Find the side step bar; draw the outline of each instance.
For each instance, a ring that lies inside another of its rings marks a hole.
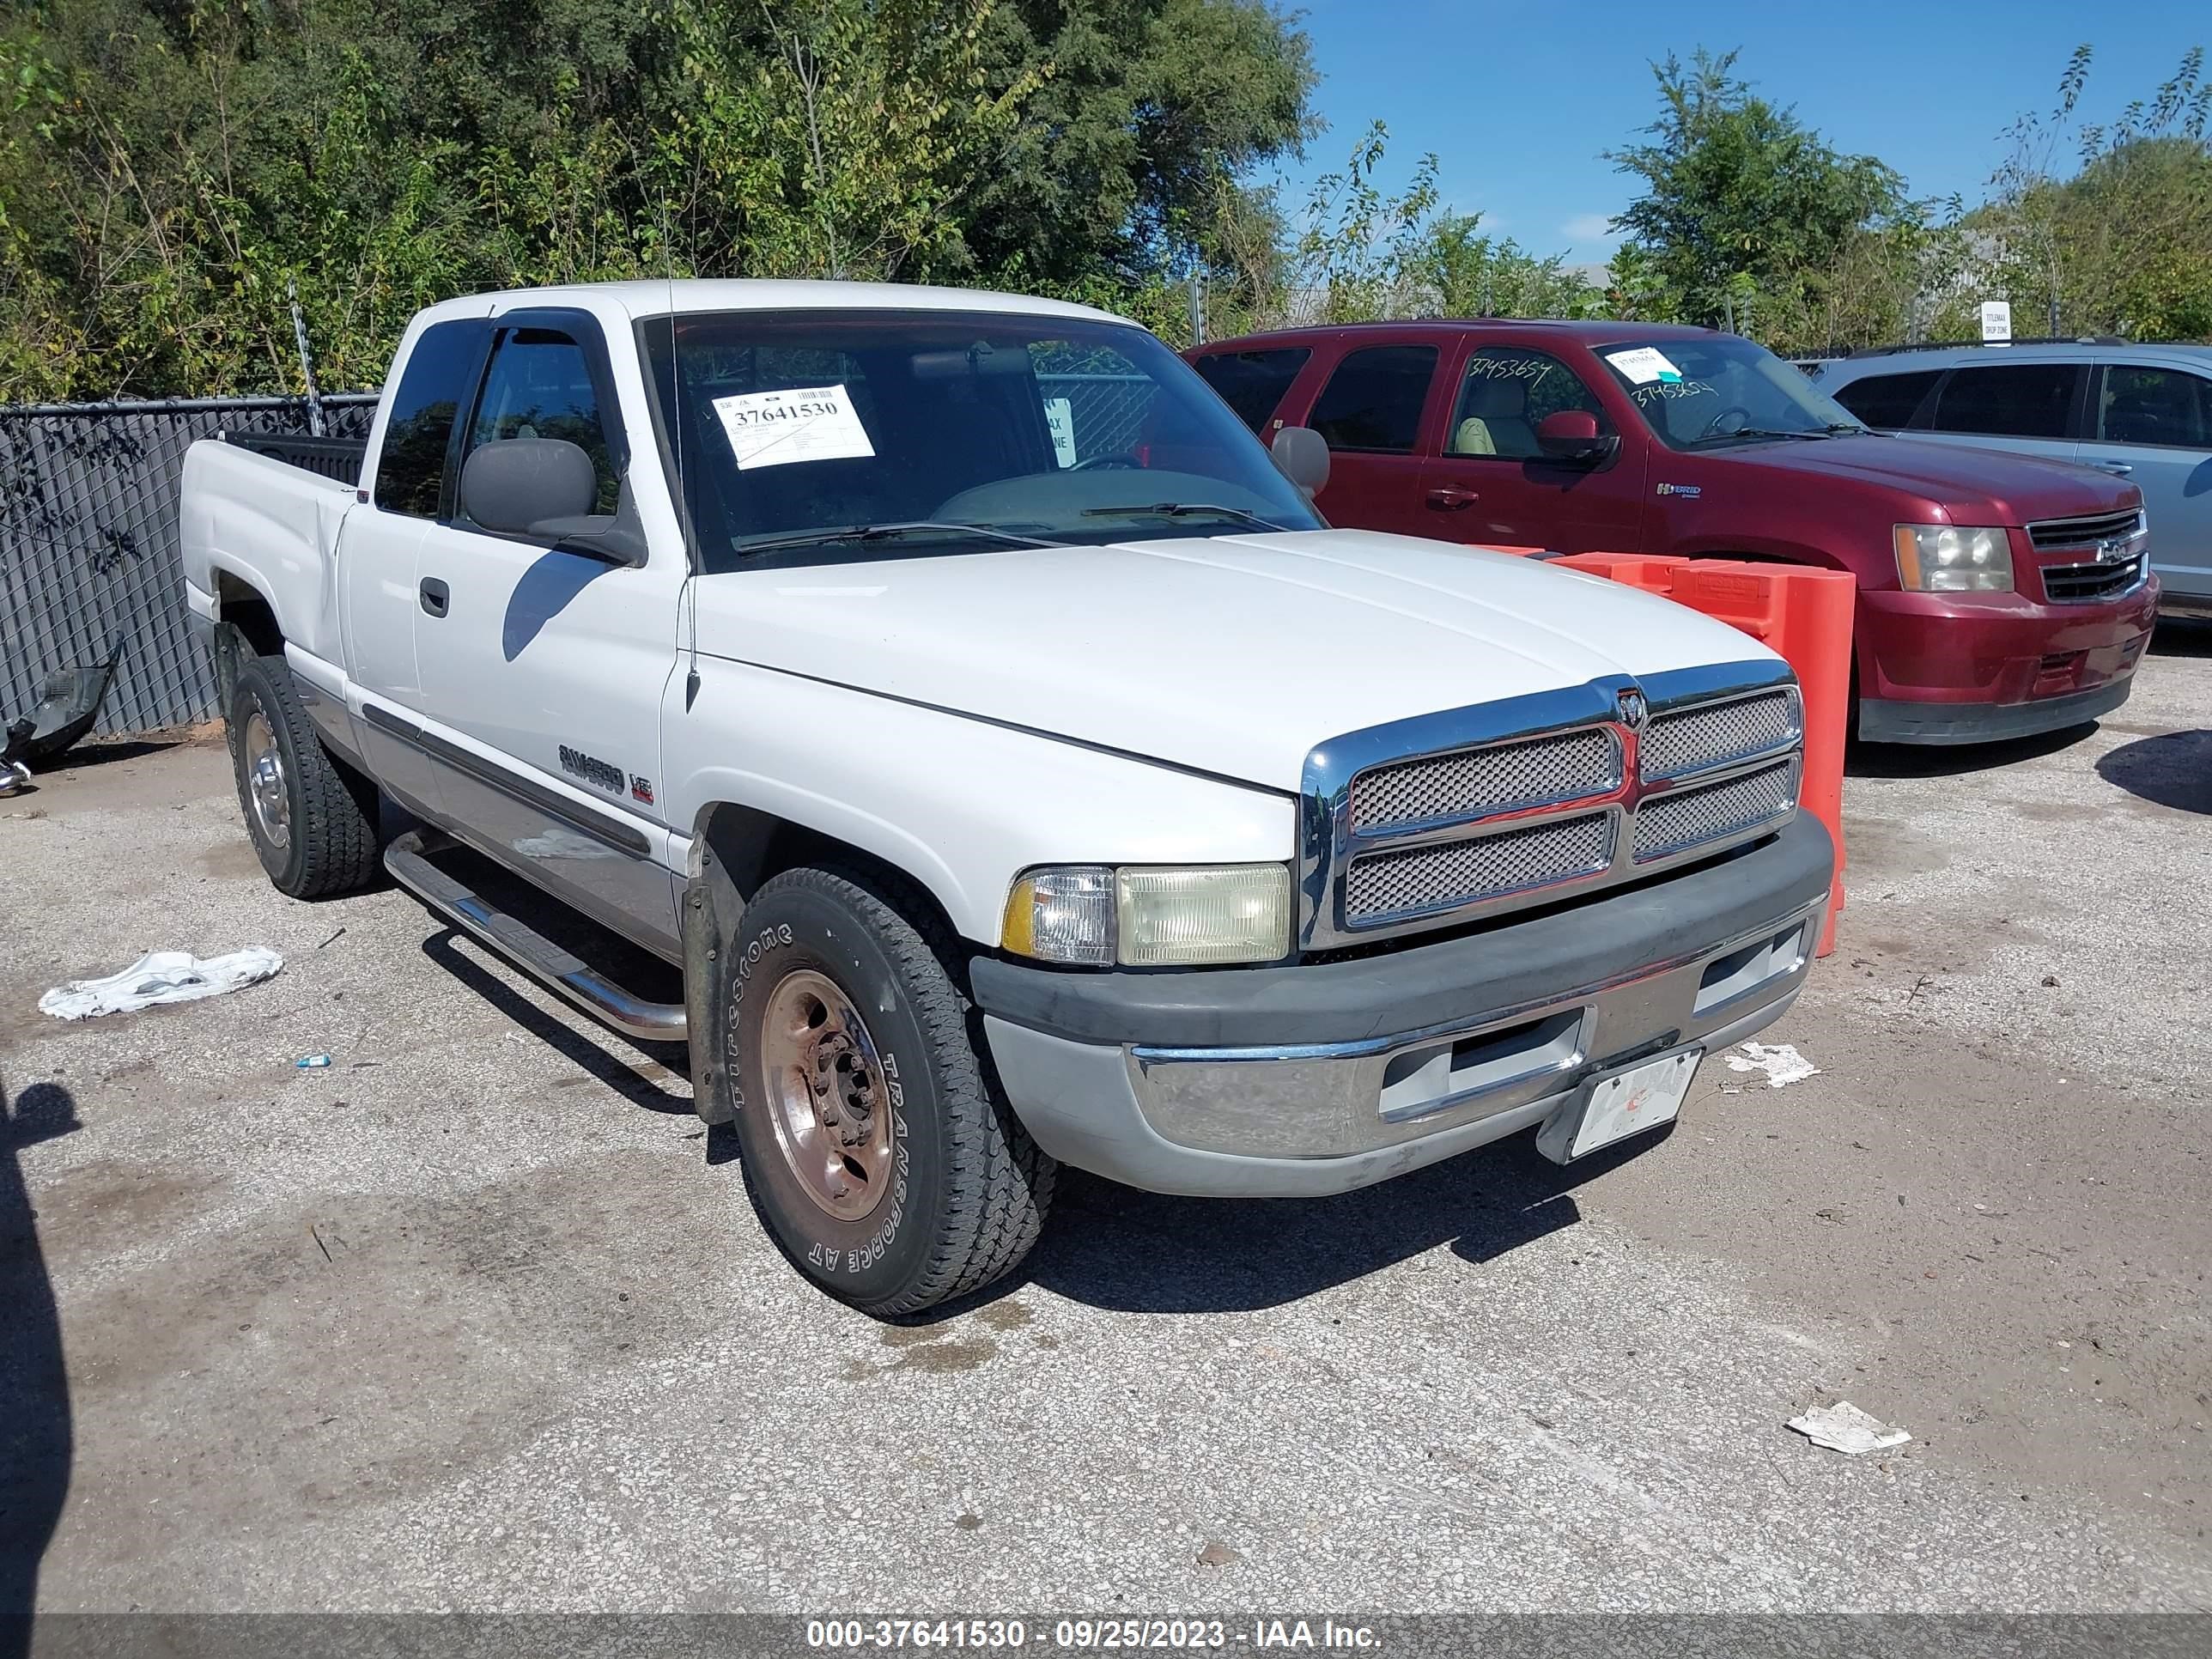
[[[634,996],[517,919],[501,911],[428,860],[436,846],[454,845],[440,836],[434,843],[422,830],[398,836],[386,848],[383,862],[394,880],[428,906],[562,997],[626,1036],[642,1041],[678,1043],[686,1041],[687,1022],[684,1005],[647,1002]]]

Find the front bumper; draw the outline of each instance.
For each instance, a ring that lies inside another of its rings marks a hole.
[[[2041,604],[2017,593],[1961,596],[1861,589],[1857,622],[1860,736],[1870,741],[1961,743],[2029,735],[2077,723],[2121,703],[2157,617],[2161,589],[2154,577],[2124,596],[2101,604]]]
[[[1366,1186],[1578,1110],[1583,1085],[1599,1071],[1690,1042],[1720,1048],[1758,1030],[1784,1012],[1802,986],[1832,875],[1832,843],[1816,819],[1802,815],[1778,836],[1692,872],[1443,942],[1344,960],[1270,969],[1078,975],[979,957],[971,975],[993,1057],[1011,1103],[1037,1142],[1060,1161],[1149,1190],[1200,1195],[1315,1196]]]

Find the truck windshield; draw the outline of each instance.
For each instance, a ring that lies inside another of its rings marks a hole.
[[[1865,432],[1869,429],[1792,365],[1740,336],[1717,334],[1599,346],[1596,354],[1634,404],[1646,423],[1662,441],[1680,451],[1755,442],[1814,441]]]
[[[843,311],[713,313],[650,319],[641,331],[671,450],[677,451],[704,569],[729,570],[763,558],[825,557],[849,561],[999,550],[1018,540],[1091,544],[1322,527],[1312,508],[1234,414],[1164,344],[1138,327],[1061,318],[989,313]]]

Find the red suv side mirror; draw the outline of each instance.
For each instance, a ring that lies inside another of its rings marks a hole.
[[[1545,416],[1536,427],[1537,445],[1546,459],[1595,467],[1611,457],[1620,446],[1618,437],[1601,433],[1596,416],[1585,410],[1564,410]]]

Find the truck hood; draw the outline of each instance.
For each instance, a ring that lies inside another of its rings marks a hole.
[[[1891,489],[1915,502],[1929,502],[1946,510],[1957,524],[2019,526],[2035,520],[2113,513],[2141,503],[2140,489],[2095,471],[2066,463],[1984,448],[1897,437],[1869,435],[1773,443],[1711,453],[1710,459],[1727,465],[1838,478]]]
[[[1742,633],[1652,595],[1541,562],[1413,538],[1355,531],[1318,531],[918,556],[716,574],[695,584],[701,652],[1034,730],[1287,792],[1298,789],[1308,750],[1337,735],[1402,718],[1583,684],[1603,675],[1644,675],[1710,663],[1772,659],[1772,653]]]

